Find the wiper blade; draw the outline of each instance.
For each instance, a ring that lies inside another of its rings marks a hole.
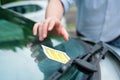
[[[82,72],[86,74],[90,74],[96,72],[97,70],[97,65],[99,64],[100,60],[105,58],[105,56],[108,51],[108,50],[104,45],[104,43],[100,42],[98,43],[94,46],[93,47],[88,53],[81,55],[72,60],[71,60],[67,63],[62,66],[47,79],[48,80],[57,80],[68,71],[71,67],[76,66],[77,69]],[[94,57],[97,56],[97,59],[93,60],[93,56]]]

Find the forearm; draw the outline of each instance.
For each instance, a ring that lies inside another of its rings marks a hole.
[[[55,17],[61,20],[62,16],[63,18],[63,13],[64,9],[63,11],[63,6],[60,0],[50,0],[48,6],[46,10],[46,13],[45,18],[51,17]]]

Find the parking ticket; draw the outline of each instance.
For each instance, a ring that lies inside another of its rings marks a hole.
[[[46,56],[50,59],[60,62],[65,64],[66,63],[70,60],[70,57],[64,52],[57,50],[54,49],[46,46],[42,45],[43,50]]]

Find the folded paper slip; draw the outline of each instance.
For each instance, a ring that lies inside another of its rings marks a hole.
[[[54,49],[46,46],[42,45],[43,50],[46,56],[50,59],[60,62],[65,64],[66,63],[70,60],[69,56],[64,52],[57,50]]]

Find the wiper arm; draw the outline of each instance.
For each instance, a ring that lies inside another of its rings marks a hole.
[[[97,70],[97,67],[96,67],[100,61],[100,60],[104,58],[106,53],[107,53],[108,49],[105,47],[104,47],[102,42],[101,42],[97,44],[96,44],[88,54],[82,57],[81,56],[75,59],[73,63],[73,64],[77,66],[78,69],[84,73],[88,74],[94,72],[98,71]],[[93,56],[97,55],[95,56],[97,56],[97,60],[93,61],[94,60],[91,60]]]
[[[81,55],[72,60],[71,60],[67,63],[62,66],[47,79],[48,80],[57,80],[69,70],[72,66],[76,66],[78,70],[86,74],[88,74],[93,73],[97,71],[97,65],[99,64],[100,60],[104,58],[106,53],[107,53],[108,49],[104,46],[102,42],[97,43],[94,47],[93,45],[93,47],[88,53]],[[96,54],[97,58],[94,62],[92,59],[94,55],[95,56]]]

